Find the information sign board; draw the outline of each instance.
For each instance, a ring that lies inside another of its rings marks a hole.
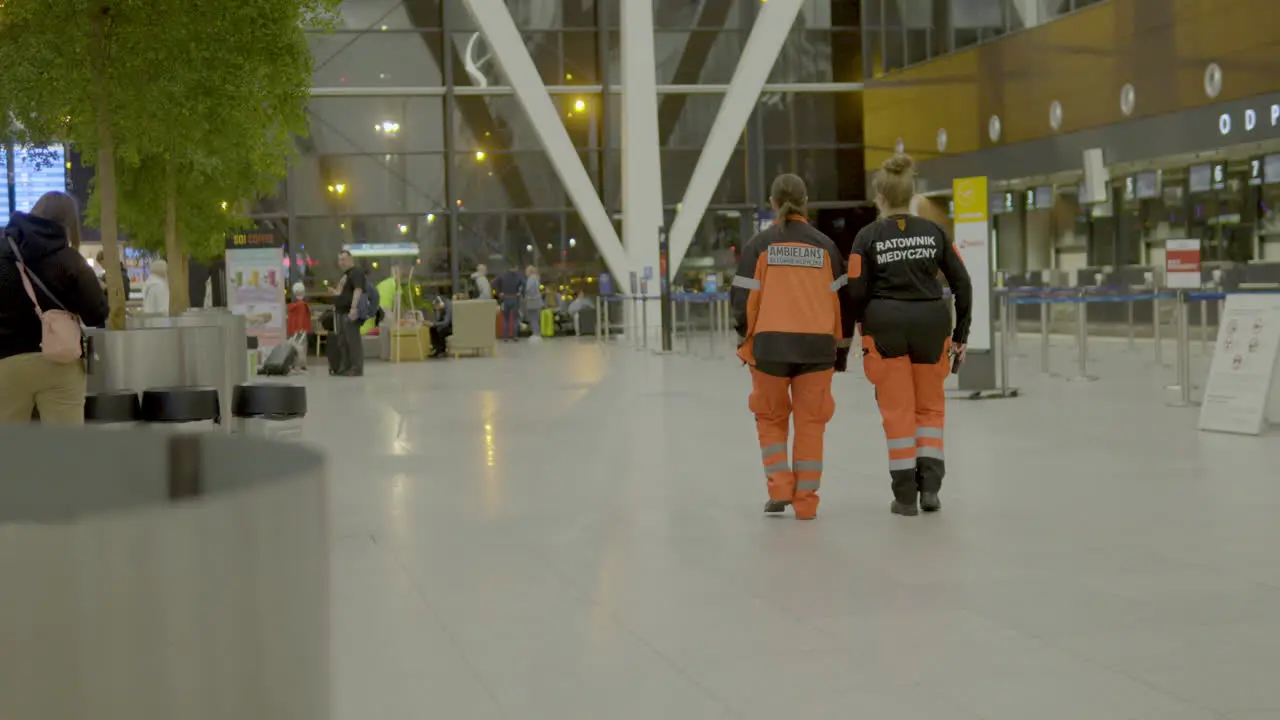
[[[1274,401],[1269,413],[1268,402],[1277,384],[1277,359],[1280,355],[1280,294],[1241,293],[1227,295],[1199,419],[1199,429],[1203,430],[1258,435],[1267,421],[1276,422]]]

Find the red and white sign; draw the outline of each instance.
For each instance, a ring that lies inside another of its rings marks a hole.
[[[1166,272],[1166,287],[1174,289],[1198,289],[1202,287],[1201,263],[1201,245],[1199,239],[1170,239],[1165,242]]]

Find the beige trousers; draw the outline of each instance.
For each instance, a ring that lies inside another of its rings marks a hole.
[[[61,364],[51,362],[38,353],[28,353],[0,359],[0,424],[30,423],[33,410],[38,408],[42,425],[82,425],[86,390],[86,377],[81,362]]]

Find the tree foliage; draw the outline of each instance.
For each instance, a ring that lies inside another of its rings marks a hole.
[[[87,163],[96,165],[92,215],[101,227],[108,268],[117,262],[116,229],[122,224],[140,246],[205,257],[214,256],[226,231],[241,224],[241,213],[255,197],[274,192],[294,150],[294,136],[305,131],[305,106],[310,94],[312,60],[303,30],[332,23],[337,0],[7,0],[0,9],[0,107],[18,123],[17,141],[37,145],[66,142],[78,149]],[[108,272],[115,328],[123,326],[123,287]],[[171,296],[186,297],[186,291],[172,287]]]

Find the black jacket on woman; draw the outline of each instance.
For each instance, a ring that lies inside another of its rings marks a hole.
[[[100,327],[105,324],[108,312],[107,298],[90,266],[77,250],[70,246],[64,229],[57,223],[22,213],[14,213],[0,240],[0,359],[20,354],[41,352],[42,325],[27,294],[9,239],[13,239],[29,269],[57,298],[67,310],[79,316],[85,326]],[[32,283],[41,307],[46,310],[60,309],[58,304]]]

